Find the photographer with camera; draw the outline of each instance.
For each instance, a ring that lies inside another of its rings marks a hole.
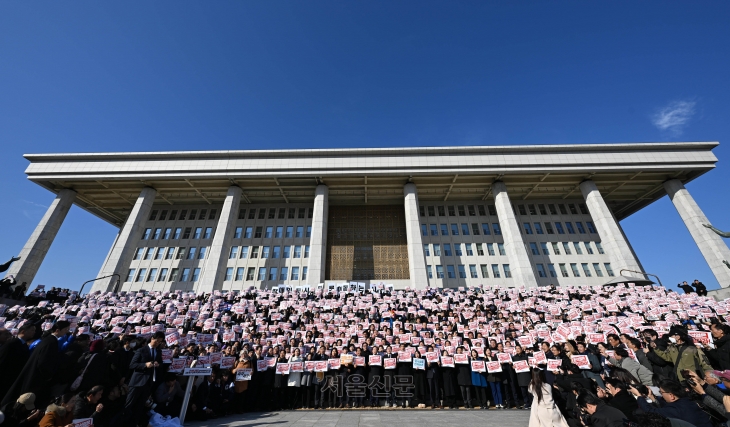
[[[707,355],[714,366],[715,366],[720,370],[726,370],[730,369],[730,326],[716,321],[710,325],[710,331],[713,337],[715,348],[706,351]]]
[[[730,385],[730,371],[717,371],[707,372],[704,380],[698,376],[695,372],[687,371],[683,373],[688,377],[687,383],[693,392],[700,398],[703,405],[715,412],[719,416],[724,417],[724,421],[730,420],[730,412],[727,411],[730,409],[730,396],[726,395],[716,384],[723,383],[726,388]]]
[[[596,395],[588,391],[582,391],[577,398],[577,403],[584,413],[581,419],[583,425],[595,427],[622,427],[624,424],[625,415],[619,410],[608,405]]]
[[[625,369],[643,384],[648,386],[652,385],[653,372],[635,360],[629,357],[628,351],[625,348],[619,347],[614,350],[614,358],[607,357],[608,362],[612,365]],[[606,351],[602,349],[602,355],[606,356]]]
[[[657,407],[650,403],[648,395],[643,395],[633,386],[629,386],[629,391],[636,397],[639,408],[644,412],[651,413],[657,413],[666,417],[679,419],[690,423],[698,427],[713,427],[709,415],[704,412],[696,403],[689,399],[682,385],[675,381],[669,380],[662,380],[659,384],[659,389],[661,397],[656,399]]]
[[[704,372],[712,370],[706,356],[700,349],[696,347],[693,340],[687,333],[685,329],[679,327],[673,326],[665,337],[661,339],[651,342],[651,346],[654,353],[664,360],[673,364],[674,368],[671,374],[676,375],[678,382],[687,379],[682,375],[682,371],[687,370],[698,372]]]

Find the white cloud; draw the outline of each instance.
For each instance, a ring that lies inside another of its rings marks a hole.
[[[653,115],[652,122],[656,127],[662,131],[667,131],[676,136],[679,136],[694,114],[696,102],[692,101],[673,101]]]
[[[26,200],[20,200],[23,202],[30,205],[37,207],[43,208],[45,209],[49,207],[41,204]]]

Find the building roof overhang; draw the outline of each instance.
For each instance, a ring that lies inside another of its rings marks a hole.
[[[243,190],[242,203],[312,203],[317,184],[328,184],[330,204],[386,204],[403,202],[402,186],[409,182],[417,184],[420,203],[484,201],[491,198],[491,184],[498,180],[505,182],[512,201],[543,199],[581,199],[579,184],[586,179],[593,179],[618,220],[623,219],[665,195],[662,183],[675,177],[685,183],[714,168],[717,160],[712,151],[718,142],[678,142],[614,144],[388,148],[145,152],[44,154],[25,154],[30,163],[26,171],[28,179],[54,192],[67,187],[78,192],[77,205],[112,224],[121,225],[128,215],[141,189],[147,186],[157,189],[157,203],[170,205],[222,203],[229,185],[239,185]]]

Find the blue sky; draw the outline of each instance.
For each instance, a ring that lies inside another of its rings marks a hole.
[[[430,2],[426,1],[254,2],[100,2],[69,2],[0,2],[0,136],[2,193],[0,259],[18,253],[54,196],[25,179],[23,153],[56,152],[534,144],[718,140],[718,168],[687,186],[714,225],[730,231],[730,125],[730,47],[729,2],[689,2]],[[666,285],[697,278],[714,288],[718,285],[670,201],[666,197],[621,223],[647,271],[659,275]],[[74,206],[34,282],[75,288],[96,275],[117,230]]]

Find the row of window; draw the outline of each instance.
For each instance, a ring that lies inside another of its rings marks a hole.
[[[245,272],[245,280],[248,281],[256,280],[261,281],[282,281],[291,280],[293,281],[300,280],[300,267],[291,267],[291,277],[289,274],[289,267],[281,267],[280,269],[276,267],[259,267],[257,276],[255,267],[250,267],[246,270],[242,267],[236,268],[234,277],[234,268],[230,267],[226,268],[226,273],[224,281],[240,281],[244,280],[244,270]],[[308,267],[301,267],[301,280],[307,280]]]
[[[449,216],[457,216],[457,211],[459,216],[467,216],[467,211],[469,216],[477,216],[477,211],[479,216],[486,216],[488,211],[490,215],[496,215],[496,210],[494,205],[486,205],[486,209],[484,205],[461,205],[455,206],[429,206],[419,206],[419,210],[420,216],[425,217],[427,211],[429,216],[436,216],[437,212],[440,217],[447,216],[447,211]]]
[[[198,282],[201,268],[172,268],[171,270],[167,268],[142,268],[138,269],[131,268],[128,272],[125,282],[189,282]],[[301,280],[307,280],[308,267],[301,267],[291,267],[291,277],[289,274],[289,267],[258,267],[258,275],[256,275],[256,267],[248,267],[245,273],[245,281],[251,281],[257,278],[258,281],[291,280],[300,280],[300,270],[301,272]],[[234,275],[234,269],[230,267],[226,269],[225,281],[242,281],[244,277],[244,268],[240,267],[235,270],[235,278]]]
[[[552,246],[553,255],[561,255],[561,245],[564,253],[567,255],[571,255],[573,251],[578,255],[582,255],[584,252],[582,246],[585,247],[585,252],[590,255],[595,254],[592,245],[596,245],[596,249],[599,254],[604,254],[605,252],[600,242],[587,242],[572,242],[572,246],[570,242],[550,242],[550,246]],[[547,242],[530,242],[529,244],[532,255],[550,255],[549,246]]]
[[[463,256],[465,251],[466,256],[474,256],[473,246],[471,243],[463,245],[464,250],[462,250],[462,244],[453,244],[456,256]],[[432,252],[434,256],[442,256],[442,244],[423,244],[425,256],[430,256]],[[495,252],[494,248],[495,244],[491,243],[484,244],[478,243],[473,245],[476,246],[477,255],[482,256],[485,254],[484,249],[485,245],[489,255],[494,256]],[[452,256],[451,244],[443,244],[443,256]],[[496,243],[497,249],[500,255],[506,255],[505,249],[503,243]],[[431,252],[431,246],[433,249]]]
[[[238,219],[283,219],[287,218],[290,219],[296,219],[294,218],[304,219],[306,213],[308,218],[313,218],[313,207],[307,208],[302,207],[302,208],[268,208],[268,216],[266,208],[256,209],[239,209]],[[277,213],[277,209],[278,209],[278,216]]]
[[[184,228],[164,228],[166,229],[158,228],[153,229],[151,228],[146,228],[142,236],[142,240],[156,240],[161,239],[165,240],[170,239],[188,239],[192,237],[194,239],[208,239],[212,237],[212,228],[210,227],[203,228],[199,227],[194,228],[194,232],[192,227],[186,227]]]
[[[576,216],[578,213],[586,215],[589,214],[587,207],[584,203],[575,204],[571,203],[566,204],[529,204],[525,205],[523,204],[517,205],[517,209],[520,215],[525,215],[529,212],[530,215],[541,215],[552,215],[557,215],[559,210],[561,215],[566,215],[569,213]]]
[[[527,222],[523,223],[523,233],[528,235],[533,234],[533,225],[534,227],[535,234],[555,234],[556,230],[558,234],[565,234],[566,229],[569,234],[576,234],[576,228],[579,234],[586,234],[586,230],[584,227],[582,222],[576,220],[575,229],[572,222],[565,222],[565,229],[561,222],[555,222],[555,228],[554,230],[551,222],[543,222],[545,229],[544,231],[541,223],[535,221],[532,225]],[[586,226],[590,234],[595,234],[596,230],[594,224],[590,221],[586,221]]]
[[[134,255],[134,260],[160,260],[185,259],[189,260],[198,259],[205,259],[207,251],[207,247],[200,247],[199,250],[195,247],[151,247],[143,248],[137,248]]]
[[[557,277],[557,276],[554,264],[547,264],[547,272],[546,274],[545,265],[537,263],[536,266],[539,277],[548,277],[547,274],[552,277]],[[593,274],[588,263],[581,263],[580,265],[585,277],[592,277]],[[572,272],[572,277],[581,277],[580,271],[577,263],[568,263]],[[601,269],[600,263],[592,263],[593,272],[598,277],[604,277],[603,271]],[[558,266],[560,270],[562,277],[570,277],[565,263],[559,263]],[[607,275],[614,278],[614,273],[611,267],[610,263],[603,263]]]
[[[457,216],[487,216],[487,211],[492,217],[496,215],[495,205],[463,205],[451,206],[419,206],[419,212],[421,217],[430,216],[428,217],[438,216],[443,217],[450,216],[452,217]],[[532,215],[549,215],[557,215],[559,211],[563,215],[574,214],[589,214],[587,207],[584,203],[577,204],[572,203],[566,204],[525,204],[516,205],[518,212],[522,215],[527,215],[527,211]]]
[[[456,278],[456,272],[458,269],[458,278],[467,279],[466,266],[464,265],[456,265],[456,271],[453,265],[446,265],[446,276],[444,276],[443,265],[435,265],[436,278],[441,279],[447,278],[452,279]],[[492,274],[493,278],[498,278],[502,277],[498,264],[491,264]],[[469,274],[471,278],[479,278],[477,272],[477,267],[475,263],[468,266],[469,270]],[[509,264],[502,264],[502,269],[505,278],[511,278],[512,276]],[[489,278],[488,265],[486,264],[480,265],[482,274],[482,278]],[[434,278],[431,265],[427,265],[427,273],[429,280]]]
[[[299,258],[309,258],[310,245],[298,245],[290,246],[286,246],[275,246],[271,247],[267,246],[235,246],[231,247],[229,254],[229,259],[260,258]],[[150,247],[146,248],[142,247],[136,249],[133,260],[160,260],[185,259],[190,260],[197,259],[204,260],[207,252],[207,247]]]
[[[259,258],[259,254],[261,258],[286,258],[302,258],[302,249],[304,250],[303,254],[303,258],[308,258],[310,251],[310,245],[294,245],[292,246],[286,245],[284,246],[275,246],[271,247],[267,246],[232,246],[229,253],[229,259]]]
[[[275,226],[266,226],[265,229],[262,225],[255,227],[242,227],[235,227],[233,238],[239,239],[240,238],[283,238],[300,238],[304,237],[311,238],[312,226],[306,226],[306,233],[304,232],[305,228],[304,226]]]
[[[478,257],[485,254],[484,247],[490,256],[495,256],[494,243],[479,243],[473,244],[469,243],[463,244],[453,243],[454,250],[453,254],[457,256],[473,256],[475,246]],[[585,252],[590,255],[594,254],[591,242],[571,242],[551,242],[553,255],[561,255],[561,244],[565,255],[571,255],[574,250],[577,255],[583,255],[583,247],[585,247]],[[537,242],[530,242],[529,245],[533,255],[551,255],[548,242],[539,242],[539,247]],[[425,256],[430,256],[432,252],[434,256],[442,256],[442,244],[423,244]],[[443,256],[452,256],[452,244],[443,244]],[[505,249],[503,243],[496,243],[497,249],[500,255],[506,255]],[[599,254],[605,253],[600,242],[593,242]]]
[[[453,223],[451,224],[421,224],[422,236],[433,236],[441,235],[446,237],[450,234],[454,236],[460,235],[492,235],[502,235],[499,223],[492,223],[490,228],[490,223],[465,223],[457,224]],[[522,232],[525,234],[533,234],[533,224],[535,234],[556,234],[564,234],[567,229],[568,234],[576,234],[576,228],[579,234],[586,234],[587,227],[588,233],[595,234],[596,230],[594,224],[590,221],[586,221],[586,228],[582,222],[575,222],[575,228],[572,222],[565,222],[565,229],[561,222],[555,222],[555,229],[551,222],[540,223],[536,222],[531,225],[530,223],[523,223],[523,228]]]
[[[144,268],[136,269],[132,268],[128,270],[128,273],[125,282],[181,282],[189,282],[187,281],[197,282],[200,275],[200,268],[193,268],[191,277],[191,268],[172,268],[171,270],[167,268],[149,268],[151,269]],[[168,278],[168,272],[170,273]]]
[[[451,224],[451,235],[460,235],[460,231],[462,235],[478,235],[482,234],[487,235],[491,235],[493,230],[494,235],[502,235],[499,223],[492,223],[490,228],[490,224],[482,222],[480,230],[480,224],[476,223],[471,223],[471,229],[467,223],[461,223],[461,229],[459,229],[458,224]],[[439,235],[439,227],[435,224],[425,225],[427,224],[421,224],[422,236],[428,236],[430,231],[430,235],[435,236]],[[447,224],[440,224],[440,231],[441,235],[449,235],[449,229]]]
[[[209,213],[207,209],[202,209],[199,211],[196,209],[187,210],[186,208],[182,210],[152,210],[149,219],[150,221],[161,220],[159,221],[170,220],[181,220],[179,221],[188,220],[206,220],[206,215],[208,220],[212,220],[216,219],[217,211],[216,209],[211,209]],[[177,216],[179,211],[179,217]],[[157,217],[159,212],[159,218]],[[169,219],[168,216],[168,211],[169,213]]]
[[[435,265],[436,278],[441,279],[447,278],[452,279],[458,278],[467,279],[467,266],[463,265],[457,265],[455,270],[455,265],[446,265],[446,277],[442,265]],[[479,270],[481,273],[481,278],[486,279],[490,277],[489,272],[490,265],[493,278],[501,278],[503,273],[505,278],[512,278],[509,264],[502,264],[502,272],[500,272],[500,264],[479,264]],[[592,277],[594,273],[598,277],[604,277],[600,263],[592,263],[593,273],[588,263],[581,263],[580,265],[585,277]],[[537,270],[539,277],[557,277],[557,273],[554,264],[550,263],[545,270],[545,264],[536,264]],[[479,276],[476,263],[468,265],[469,277],[473,279],[479,278]],[[569,264],[573,277],[582,277],[577,263],[571,263]],[[568,270],[565,263],[559,263],[558,267],[560,270],[562,277],[570,277]],[[613,277],[614,273],[609,262],[603,264],[608,276]],[[429,279],[434,279],[432,265],[427,265],[427,274]]]

